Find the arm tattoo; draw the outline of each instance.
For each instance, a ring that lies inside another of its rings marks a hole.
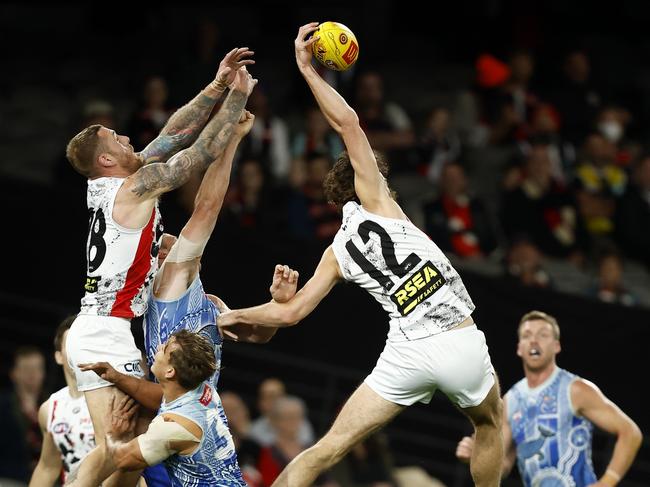
[[[232,91],[226,99],[223,106],[218,113],[206,126],[195,143],[190,147],[173,156],[167,164],[161,163],[155,163],[143,167],[133,175],[134,179],[132,190],[138,197],[152,197],[180,186],[188,180],[192,172],[196,170],[204,170],[224,152],[248,98],[244,93],[237,91]]]
[[[172,155],[191,144],[195,140],[207,121],[218,99],[210,97],[202,92],[192,100],[173,114],[168,121],[158,137],[143,150],[142,155],[145,163],[166,161]]]

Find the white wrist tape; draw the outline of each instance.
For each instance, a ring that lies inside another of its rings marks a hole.
[[[165,421],[162,416],[157,416],[150,424],[148,430],[137,438],[142,456],[146,463],[151,466],[160,463],[177,452],[170,448],[170,443],[178,441],[192,441],[200,443],[200,439],[191,433],[181,425],[173,421]]]
[[[207,243],[207,239],[201,242],[195,243],[187,239],[181,234],[173,245],[165,261],[177,263],[187,262],[201,257]]]

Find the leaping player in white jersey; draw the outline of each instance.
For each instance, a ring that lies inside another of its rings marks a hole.
[[[77,388],[73,372],[68,365],[65,350],[66,336],[75,316],[67,317],[58,327],[54,338],[55,362],[63,367],[66,386],[53,394],[40,406],[38,418],[43,436],[43,443],[39,460],[29,483],[29,487],[44,487],[57,485],[58,480],[65,482],[67,477],[75,474],[82,460],[95,446],[95,442],[93,426],[83,394]]]
[[[320,77],[312,65],[311,47],[316,38],[304,39],[318,28],[317,22],[300,27],[295,43],[296,62],[329,123],[343,139],[347,150],[338,160],[326,178],[325,187],[328,199],[343,209],[342,225],[332,244],[325,252],[313,276],[297,294],[286,303],[272,302],[256,307],[224,313],[217,319],[221,329],[243,324],[280,327],[293,325],[306,317],[341,279],[355,282],[369,292],[382,306],[389,316],[390,326],[387,343],[373,371],[347,401],[330,430],[316,445],[297,456],[274,482],[275,487],[305,487],[311,484],[321,471],[338,462],[358,442],[390,421],[406,407],[419,401],[427,404],[437,389],[442,390],[474,424],[477,445],[472,456],[471,471],[475,484],[482,487],[499,485],[503,448],[500,430],[502,412],[498,386],[483,334],[474,324],[471,316],[474,306],[458,274],[438,247],[421,231],[411,223],[393,197],[385,177],[387,170],[385,162],[377,159],[360,125],[356,114],[339,94]]]
[[[135,153],[127,138],[99,125],[89,126],[68,143],[67,156],[74,167],[88,178],[89,235],[87,242],[87,278],[80,312],[70,330],[67,342],[68,359],[75,372],[79,390],[84,392],[95,430],[97,445],[106,441],[104,424],[109,398],[116,394],[118,400],[123,396],[114,386],[90,371],[80,371],[78,364],[101,360],[110,363],[116,370],[139,377],[143,375],[140,366],[141,355],[134,342],[130,328],[130,319],[145,312],[149,286],[154,277],[158,248],[157,233],[162,231],[157,204],[157,197],[185,183],[193,171],[204,170],[224,151],[250,94],[257,81],[252,78],[245,67],[254,61],[246,58],[253,53],[244,47],[230,51],[221,62],[215,80],[187,105],[176,112],[156,139],[140,153]],[[134,486],[138,472],[124,475],[117,473],[106,481],[105,485]],[[228,86],[231,90],[218,113],[208,122],[209,117],[218,99]]]

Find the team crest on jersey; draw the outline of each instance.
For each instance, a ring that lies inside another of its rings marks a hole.
[[[447,282],[438,269],[428,260],[424,265],[413,274],[411,278],[404,282],[391,296],[391,300],[396,304],[398,309],[402,316],[406,316],[414,310],[419,303],[423,301],[436,292]]]
[[[68,423],[64,422],[59,422],[52,427],[52,431],[57,434],[64,434],[70,431],[70,426]]]

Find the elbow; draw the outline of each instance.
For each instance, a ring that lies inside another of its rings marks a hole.
[[[339,121],[341,131],[357,127],[359,126],[359,118],[355,111],[351,108],[347,108],[345,112],[342,116]]]
[[[630,426],[628,435],[630,439],[629,440],[633,447],[635,451],[639,450],[642,444],[643,440],[643,435],[639,427],[633,422]]]
[[[302,317],[300,315],[299,311],[296,309],[288,307],[287,309],[282,312],[280,319],[282,327],[290,327],[298,324]]]
[[[192,215],[195,217],[204,218],[209,218],[214,215],[217,214],[220,209],[222,202],[222,198],[203,198],[196,201]]]

